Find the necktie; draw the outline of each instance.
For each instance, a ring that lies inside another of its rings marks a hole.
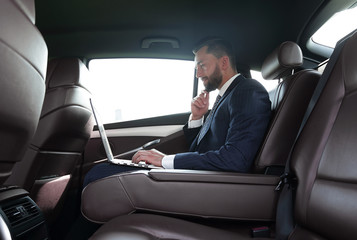
[[[212,121],[213,115],[218,105],[219,101],[222,98],[220,97],[222,96],[218,95],[212,109],[211,109],[210,113],[207,118],[205,122],[202,127],[201,131],[200,131],[197,143],[197,146],[201,140],[207,132],[209,129],[210,125]]]

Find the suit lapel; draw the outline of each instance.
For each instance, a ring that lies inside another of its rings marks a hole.
[[[229,94],[238,84],[243,77],[240,73],[232,82],[221,98],[215,110],[215,112],[214,112],[212,117],[213,117],[215,113],[219,106]]]
[[[224,94],[219,101],[216,108],[215,107],[214,111],[211,116],[213,119],[214,115],[219,107],[219,106],[225,99],[229,94],[238,84],[243,77],[241,74],[240,75],[236,77],[225,92]],[[200,142],[202,142],[202,139],[199,143],[198,140],[198,138],[200,134],[199,132],[198,135],[196,137],[194,143],[193,141],[193,145],[199,145]],[[203,139],[208,131],[206,131],[204,136],[202,137]]]

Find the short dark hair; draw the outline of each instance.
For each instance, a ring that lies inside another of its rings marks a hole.
[[[220,38],[214,37],[210,37],[208,38],[202,39],[196,46],[193,50],[194,55],[195,54],[202,48],[206,46],[207,46],[206,54],[207,53],[213,54],[216,58],[220,58],[226,55],[230,60],[231,68],[236,69],[235,51],[234,50],[231,44],[227,40]]]

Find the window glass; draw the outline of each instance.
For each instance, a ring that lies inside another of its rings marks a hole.
[[[266,89],[269,92],[275,89],[277,86],[279,82],[279,80],[265,80],[262,76],[262,75],[260,71],[257,71],[251,70],[251,74],[252,78],[260,82]]]
[[[316,43],[329,47],[334,48],[337,42],[342,38],[357,28],[357,7],[353,7],[355,8],[348,9],[337,13],[330,18],[312,37],[312,40]]]
[[[190,102],[192,98],[194,74],[194,61],[155,59],[94,59],[89,62],[89,69],[94,79],[92,82],[91,90],[99,111],[104,123],[118,122],[179,113],[190,111]]]

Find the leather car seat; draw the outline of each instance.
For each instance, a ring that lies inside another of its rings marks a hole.
[[[39,123],[36,133],[27,151],[23,161],[15,167],[13,176],[8,181],[9,184],[17,184],[30,192],[30,196],[34,200],[44,213],[49,223],[54,219],[60,208],[61,201],[65,198],[68,187],[71,183],[80,185],[80,166],[82,163],[82,155],[94,126],[94,121],[89,101],[91,94],[89,90],[90,78],[89,72],[86,66],[78,58],[62,58],[49,60],[46,81],[46,93]],[[75,175],[77,179],[73,183],[72,176]]]
[[[7,178],[12,174],[12,170],[15,163],[21,161],[29,144],[35,133],[38,124],[45,93],[45,82],[47,62],[47,47],[41,34],[35,26],[35,9],[33,1],[8,0],[2,0],[0,10],[0,55],[1,59],[0,68],[0,80],[1,84],[0,91],[0,157],[0,185],[3,185]]]
[[[327,82],[292,151],[290,165],[291,171],[295,173],[297,180],[297,185],[294,210],[295,228],[288,238],[292,240],[299,239],[311,240],[334,239],[356,239],[357,230],[354,224],[357,220],[357,179],[356,160],[357,150],[356,146],[357,138],[357,114],[355,110],[357,102],[357,71],[356,67],[357,61],[357,30],[345,40],[345,42],[331,72],[327,77]],[[178,219],[149,214],[133,214],[129,216],[117,217],[105,224],[93,235],[91,239],[200,239],[251,239],[249,235],[202,225]]]
[[[285,163],[298,131],[309,102],[321,75],[318,71],[310,69],[301,70],[293,74],[294,70],[303,64],[303,56],[300,47],[294,42],[288,41],[281,44],[267,57],[263,63],[261,71],[264,79],[269,80],[279,79],[280,81],[275,91],[272,103],[272,119],[264,140],[256,157],[253,168],[253,173],[258,173],[275,174],[280,175],[284,169]]]

